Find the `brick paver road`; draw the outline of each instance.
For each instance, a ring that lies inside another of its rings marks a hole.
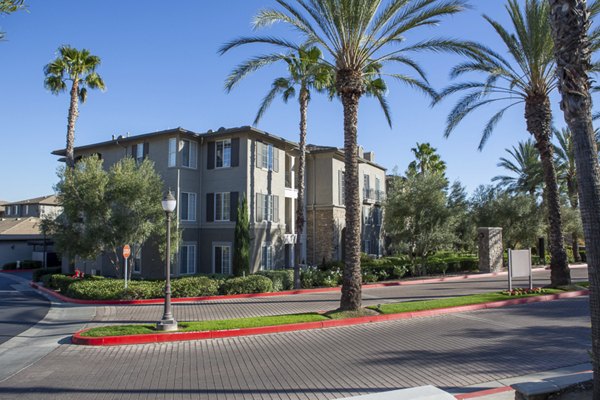
[[[589,339],[590,335],[588,301],[586,297],[436,317],[320,330],[214,340],[113,347],[87,347],[64,344],[35,364],[0,384],[0,399],[284,399],[314,399],[335,398],[393,389],[431,384],[444,388],[458,387],[588,362]]]
[[[333,310],[339,306],[340,292],[322,293],[241,299],[210,301],[185,304],[174,304],[173,309],[176,319],[180,321],[219,319],[307,312]],[[395,302],[457,296],[506,289],[508,278],[504,275],[493,278],[475,279],[371,289],[363,290],[363,300],[365,305],[371,305]],[[136,305],[132,306],[115,306],[97,307],[94,323],[89,325],[95,325],[136,322],[155,323],[162,315],[162,305]],[[534,286],[549,285],[549,271],[537,269],[534,274]],[[578,267],[571,270],[573,281],[587,280],[587,269]],[[519,280],[520,285],[526,285],[526,281]]]

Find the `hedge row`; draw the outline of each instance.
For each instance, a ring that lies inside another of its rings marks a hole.
[[[24,260],[19,262],[19,269],[37,269],[42,268],[43,264],[41,261],[28,260]],[[5,263],[2,268],[4,270],[12,270],[17,269],[17,262],[8,262],[10,263]]]

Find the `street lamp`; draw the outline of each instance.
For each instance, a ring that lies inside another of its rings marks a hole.
[[[171,312],[171,293],[170,270],[170,260],[171,256],[170,245],[170,241],[171,237],[170,228],[171,215],[175,209],[177,201],[173,196],[170,190],[162,201],[162,207],[166,214],[167,227],[166,248],[166,275],[165,294],[164,311],[162,319],[157,324],[157,330],[166,331],[174,331],[178,329],[178,325]]]

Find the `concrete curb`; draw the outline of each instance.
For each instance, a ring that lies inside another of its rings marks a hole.
[[[340,292],[342,287],[338,287],[307,289],[292,290],[275,292],[247,294],[204,296],[200,297],[172,298],[172,303],[184,303],[204,301],[213,301],[233,299],[252,298],[268,297],[292,295],[332,292]],[[64,302],[77,304],[100,305],[152,305],[163,304],[164,299],[117,300],[90,300],[76,299],[65,296],[39,285],[31,280],[30,286],[36,289],[44,292]],[[470,274],[437,278],[367,284],[362,285],[362,289],[370,289],[401,286],[406,286],[431,283],[437,283],[470,279],[486,278],[507,275],[507,271],[499,272],[479,274]],[[570,268],[580,268],[588,266],[577,265]]]
[[[89,329],[82,330],[75,333],[72,338],[73,344],[100,346],[106,346],[132,344],[197,340],[266,334],[347,326],[397,320],[428,317],[479,310],[497,308],[515,305],[543,302],[581,296],[589,294],[589,290],[583,290],[549,295],[545,295],[470,305],[403,313],[371,316],[334,320],[261,327],[226,330],[166,333],[97,337],[80,336]]]

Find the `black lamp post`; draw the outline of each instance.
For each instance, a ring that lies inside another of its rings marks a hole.
[[[164,311],[162,319],[157,324],[157,330],[166,331],[173,331],[178,329],[177,321],[174,318],[171,309],[171,293],[170,270],[170,260],[171,256],[170,245],[170,241],[171,237],[170,228],[171,215],[176,207],[176,200],[170,191],[168,193],[162,201],[162,207],[166,214],[167,225],[166,252],[166,275],[165,294]]]

